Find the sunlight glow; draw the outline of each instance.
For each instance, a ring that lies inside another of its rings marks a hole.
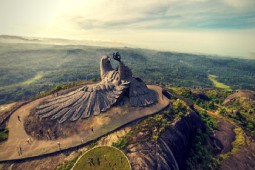
[[[132,47],[137,47],[184,52],[216,54],[223,55],[254,57],[255,51],[252,46],[255,42],[255,2],[252,0],[219,0],[215,1],[203,0],[152,0],[148,1],[142,0],[129,1],[121,0],[95,0],[91,1],[77,0],[47,0],[43,1],[35,0],[1,0],[0,11],[0,15],[1,25],[0,34],[28,36],[76,39],[95,40],[121,42]]]

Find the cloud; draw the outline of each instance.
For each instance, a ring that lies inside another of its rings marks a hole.
[[[176,0],[161,0],[143,1],[137,0],[136,2],[120,0],[106,0],[100,2],[96,7],[84,13],[74,14],[69,21],[83,29],[87,30],[94,29],[127,29],[125,28],[134,29],[228,29],[251,28],[255,28],[255,15],[254,8],[247,4],[254,3],[250,0],[245,0],[241,1],[237,0],[216,0],[212,1],[206,0],[188,0],[184,1]]]
[[[139,1],[136,3],[128,3],[128,1],[116,1],[105,1],[95,8],[92,12],[81,15],[82,14],[75,15],[70,18],[70,22],[76,23],[80,26],[85,29],[101,29],[110,28],[131,27],[135,28],[141,26],[141,22],[142,23],[148,24],[148,21],[154,21],[160,19],[160,17],[164,16],[168,9],[166,1],[159,3],[156,1],[151,1],[148,3],[144,3],[143,1]],[[103,5],[107,3],[109,5]]]
[[[228,5],[232,7],[241,8],[250,8],[254,7],[255,3],[254,0],[225,0],[222,2],[224,2]]]
[[[255,0],[128,0],[95,0],[91,1],[77,0],[46,0],[41,2],[32,0],[2,0],[3,2],[0,7],[0,11],[1,27],[0,34],[13,34],[35,36],[60,37],[74,39],[84,39],[118,41],[133,45],[137,47],[144,47],[165,50],[172,50],[186,52],[194,52],[213,53],[227,55],[242,55],[247,56],[254,52],[255,36]]]

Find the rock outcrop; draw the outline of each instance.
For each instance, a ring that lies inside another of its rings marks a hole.
[[[171,124],[171,126],[167,127],[164,133],[162,133],[158,140],[155,142],[152,141],[142,142],[137,145],[132,145],[128,146],[127,155],[131,163],[133,169],[136,170],[161,169],[159,170],[171,170],[184,169],[185,165],[185,161],[191,144],[196,133],[198,129],[204,130],[204,126],[199,116],[196,112],[192,111],[183,117],[176,121]]]
[[[232,101],[239,98],[242,98],[255,101],[255,92],[250,90],[237,90],[235,91],[230,95],[226,98],[222,104],[224,105],[228,105]]]

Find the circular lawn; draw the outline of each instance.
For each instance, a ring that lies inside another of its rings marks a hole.
[[[118,149],[114,147],[106,146],[100,146],[91,149],[84,153],[77,161],[73,166],[73,170],[131,170],[131,167],[128,159],[123,152]]]

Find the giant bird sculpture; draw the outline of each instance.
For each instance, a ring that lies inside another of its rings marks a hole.
[[[133,107],[143,107],[148,106],[157,102],[158,98],[157,93],[147,88],[146,84],[139,78],[132,77],[132,73],[130,69],[121,61],[121,57],[118,52],[113,54],[113,58],[120,63],[115,71],[112,66],[110,61],[110,57],[106,56],[103,56],[100,63],[100,70],[101,82],[94,84],[90,85],[86,85],[76,90],[66,94],[60,96],[47,99],[38,105],[34,110],[36,114],[43,118],[49,117],[51,119],[58,119],[58,123],[62,123],[68,120],[72,121],[76,121],[80,118],[87,118],[93,115],[97,115],[104,112],[112,106],[116,104],[121,103],[123,98],[127,96],[130,105]]]

